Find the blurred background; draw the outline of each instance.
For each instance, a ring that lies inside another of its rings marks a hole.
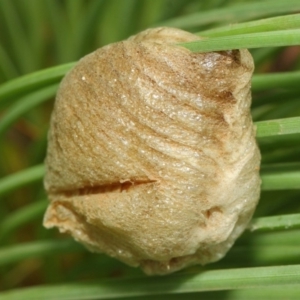
[[[212,0],[208,1],[194,0],[0,0],[0,84],[42,69],[76,61],[83,56],[106,44],[121,40],[146,28],[163,25],[177,27],[193,32],[197,32],[218,26],[296,12],[300,11],[299,7],[276,10],[276,3],[269,0],[262,1],[232,0]],[[143,276],[140,270],[127,267],[121,263],[105,256],[92,254],[86,251],[79,245],[55,230],[46,230],[41,226],[43,215],[47,202],[41,180],[11,191],[0,196],[0,245],[4,250],[11,245],[23,245],[28,246],[19,250],[24,259],[10,263],[1,264],[1,259],[5,261],[5,255],[0,251],[0,289],[7,289],[47,283],[56,283],[90,279],[111,278],[132,275]],[[8,175],[43,163],[47,142],[47,133],[54,97],[50,95],[46,101],[27,112],[0,135],[0,178]],[[279,72],[299,69],[299,58],[300,48],[296,46],[283,48],[260,48],[252,51],[256,65],[256,73]],[[298,94],[291,106],[283,106],[282,103],[270,104],[274,96],[274,91],[254,94],[253,117],[257,120],[300,115]],[[295,208],[294,204],[299,195],[297,191],[265,192],[263,196],[266,200],[262,201],[256,215],[268,215],[289,212]],[[265,162],[286,162],[299,160],[299,151],[287,152],[285,147],[282,151],[271,151],[275,144],[267,145],[263,147]],[[211,268],[245,265],[251,265],[251,255],[245,259],[234,253],[218,264],[214,264]],[[0,98],[0,118],[4,116],[17,99],[13,98],[2,103]],[[292,99],[285,90],[279,99]],[[264,106],[255,105],[262,98],[267,99]],[[57,240],[57,245],[47,242]],[[272,199],[272,208],[269,203],[268,199]],[[293,255],[293,263],[298,261]],[[246,236],[241,242],[248,240]],[[41,253],[35,257],[34,253]]]

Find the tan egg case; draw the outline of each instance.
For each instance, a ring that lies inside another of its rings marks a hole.
[[[139,266],[148,274],[167,274],[192,264],[204,264],[216,261],[223,257],[248,224],[252,216],[260,194],[260,180],[259,175],[260,155],[255,139],[255,132],[250,113],[251,96],[250,83],[253,70],[253,60],[248,50],[239,50],[205,53],[195,53],[175,44],[197,40],[198,36],[177,29],[167,28],[157,28],[147,30],[124,41],[101,48],[81,59],[75,67],[65,76],[58,91],[49,131],[45,183],[50,202],[44,218],[44,227],[58,227],[61,232],[67,232],[93,252],[103,252],[132,266]]]

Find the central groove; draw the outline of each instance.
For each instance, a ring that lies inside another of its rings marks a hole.
[[[149,184],[156,182],[156,180],[138,181],[128,181],[130,180],[123,182],[117,182],[109,184],[92,186],[88,186],[76,189],[68,190],[57,191],[55,194],[59,194],[64,196],[67,197],[77,196],[88,195],[98,194],[111,193],[118,193],[127,192],[133,188],[140,185]]]

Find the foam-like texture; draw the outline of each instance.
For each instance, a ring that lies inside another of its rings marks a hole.
[[[145,31],[124,41],[106,46],[86,56],[66,75],[60,86],[52,116],[46,164],[45,185],[50,201],[43,223],[47,228],[58,227],[61,232],[67,232],[92,251],[103,252],[133,266],[140,266],[148,274],[167,274],[191,264],[204,264],[218,260],[223,257],[248,224],[259,198],[260,188],[259,168],[260,154],[255,141],[255,133],[250,113],[251,96],[250,91],[250,82],[253,70],[253,60],[248,50],[240,50],[204,53],[193,53],[175,43],[198,40],[199,37],[177,29],[158,28]]]

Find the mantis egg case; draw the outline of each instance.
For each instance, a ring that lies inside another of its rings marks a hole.
[[[148,29],[126,40],[103,47],[81,59],[62,81],[58,91],[50,126],[46,164],[45,186],[50,202],[44,218],[44,227],[58,227],[61,232],[67,232],[93,252],[103,252],[132,266],[139,266],[148,274],[167,274],[192,264],[204,264],[216,261],[223,257],[248,224],[259,198],[260,188],[259,168],[260,155],[255,139],[255,132],[250,113],[251,96],[250,83],[253,70],[253,60],[248,50],[239,50],[205,53],[195,53],[175,44],[197,40],[198,36],[177,29],[167,28]]]

